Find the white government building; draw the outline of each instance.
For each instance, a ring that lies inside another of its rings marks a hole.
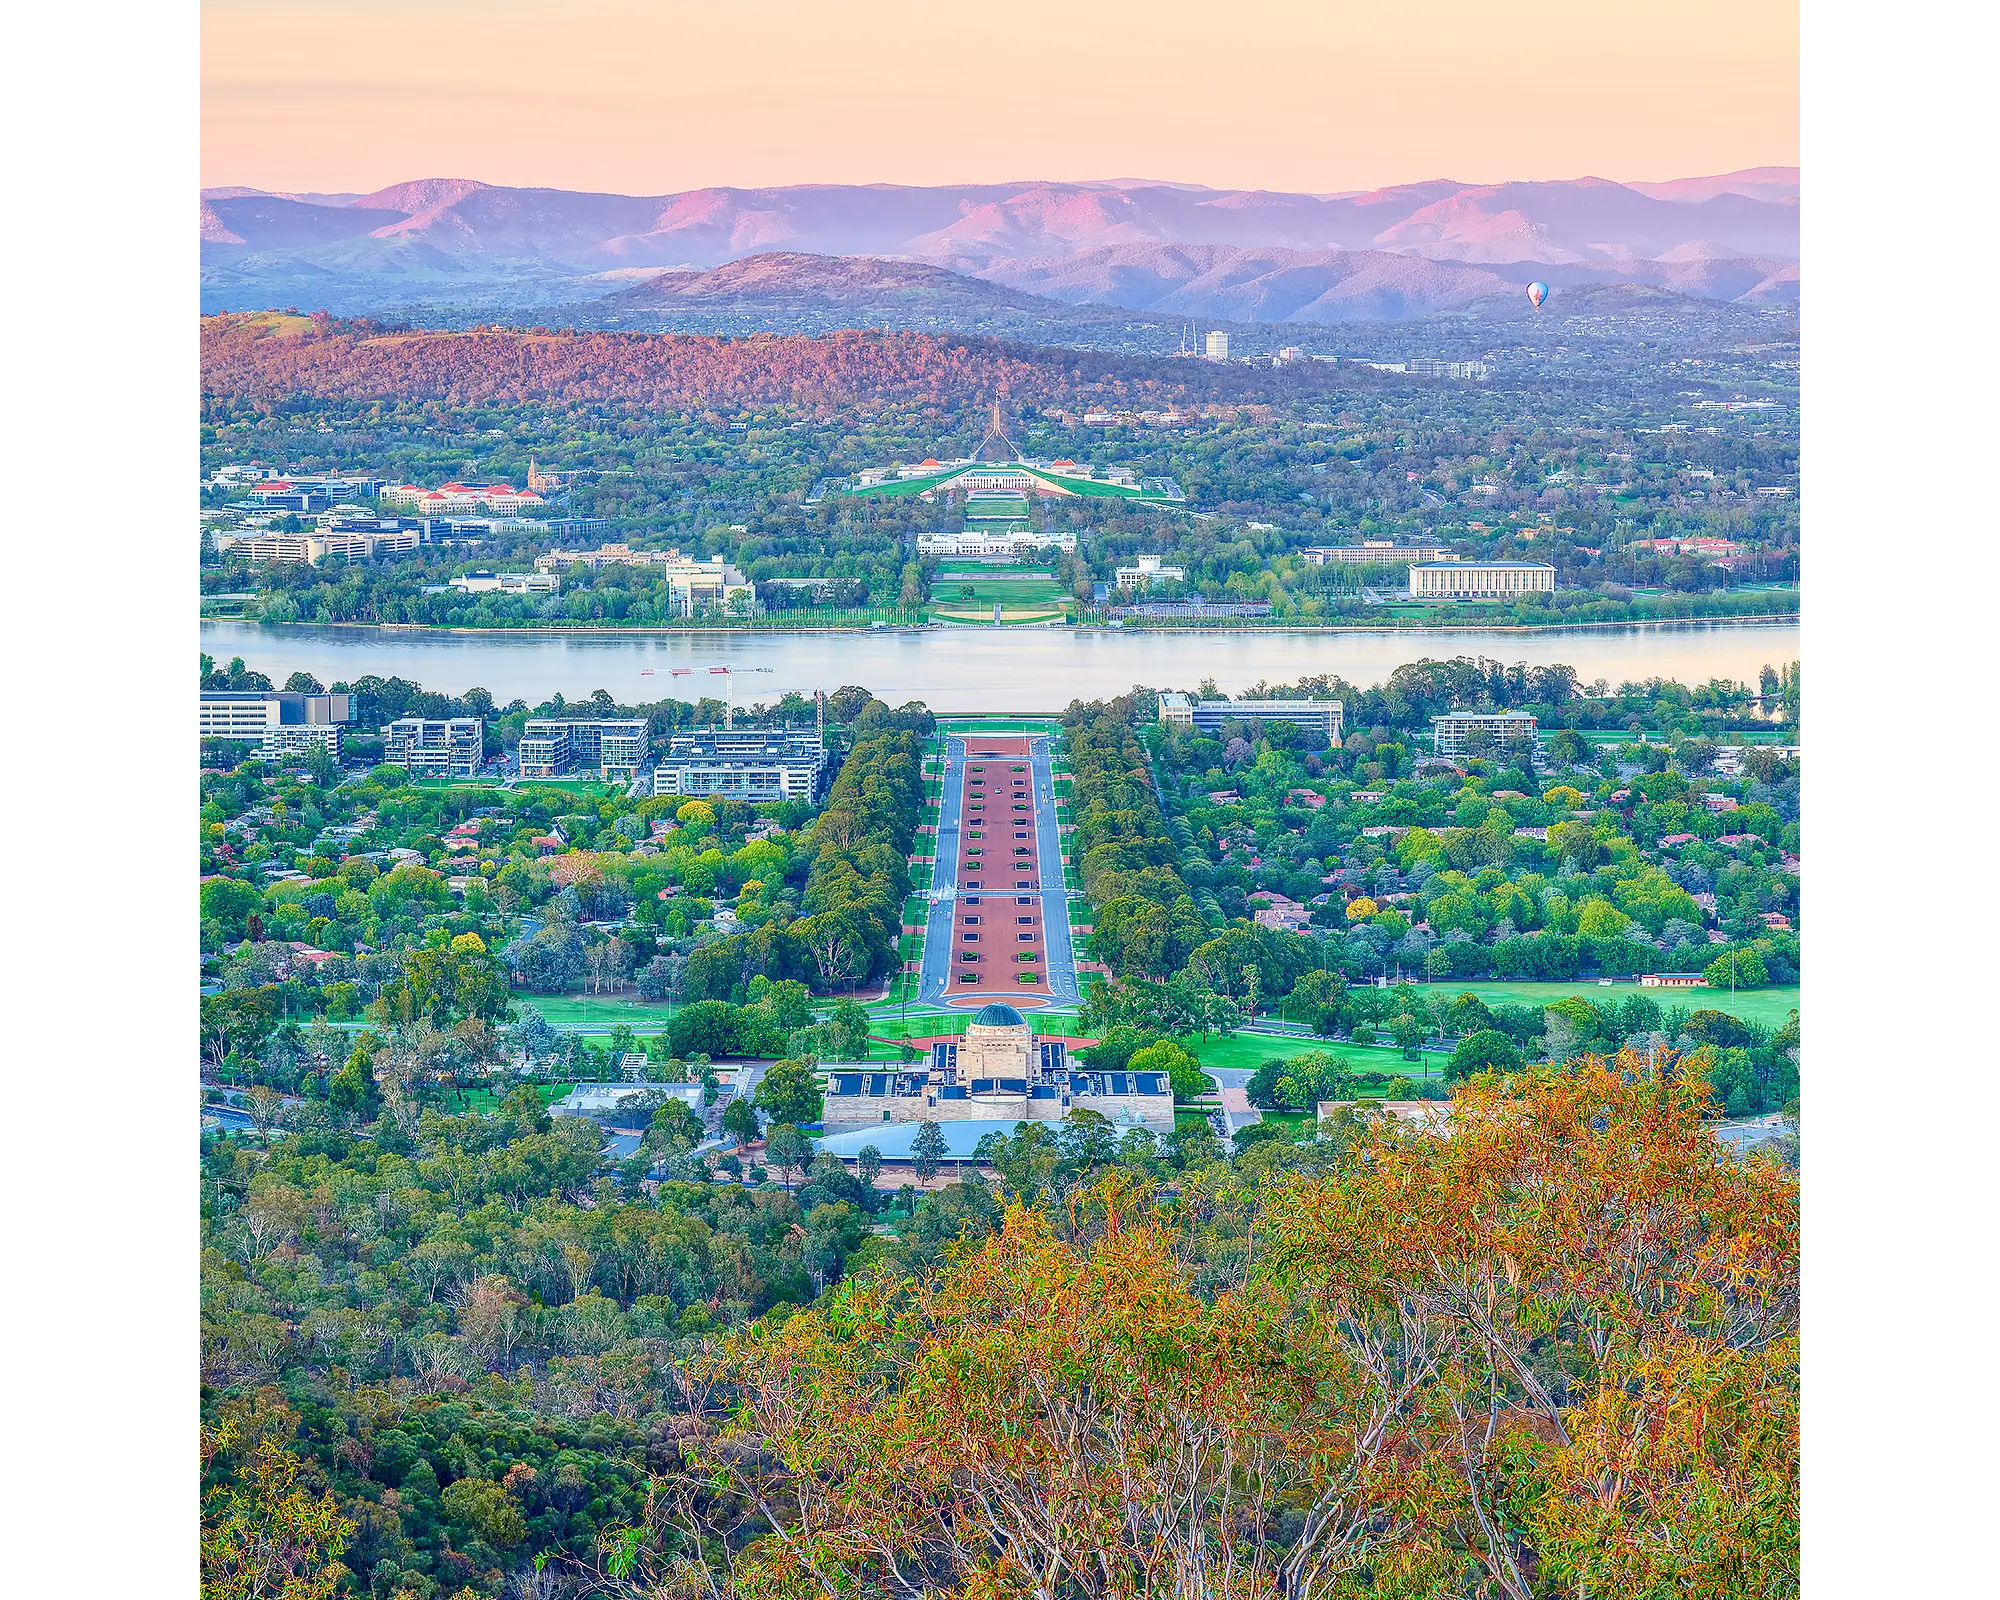
[[[1552,592],[1555,588],[1556,569],[1551,564],[1490,561],[1415,562],[1409,569],[1409,595],[1414,598],[1503,598],[1531,592]]]

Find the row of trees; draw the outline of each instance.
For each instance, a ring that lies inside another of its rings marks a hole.
[[[1073,704],[1062,718],[1065,762],[1072,780],[1070,853],[1092,907],[1091,955],[1116,973],[1155,976],[1179,970],[1209,930],[1179,870],[1179,853],[1168,835],[1145,754],[1133,732],[1129,707],[1124,702]]]

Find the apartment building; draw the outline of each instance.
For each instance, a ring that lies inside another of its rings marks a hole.
[[[348,694],[313,694],[291,691],[202,691],[200,697],[200,737],[204,742],[216,739],[258,741],[260,758],[301,757],[316,745],[339,757],[343,729],[355,720],[354,697]]]
[[[671,736],[668,750],[654,774],[654,795],[715,796],[752,803],[817,799],[826,778],[828,762],[823,741],[817,732],[784,730],[711,730]]]
[[[1290,722],[1308,734],[1322,737],[1328,746],[1338,744],[1344,735],[1344,702],[1331,700],[1230,699],[1226,698],[1195,700],[1184,694],[1168,692],[1160,695],[1159,719],[1162,723],[1189,727],[1212,735],[1229,722]]]
[[[1491,737],[1492,748],[1497,751],[1516,739],[1534,739],[1537,735],[1537,718],[1531,714],[1512,712],[1489,713],[1456,712],[1432,717],[1434,746],[1437,756],[1455,761],[1467,754],[1465,741],[1475,730],[1484,729]]]
[[[415,775],[476,777],[484,763],[484,726],[481,718],[428,719],[406,716],[381,729],[385,764],[404,767]]]
[[[1413,598],[1510,598],[1532,592],[1554,592],[1556,571],[1552,564],[1486,561],[1437,561],[1412,564],[1409,573],[1409,595]]]
[[[524,778],[557,776],[577,770],[592,769],[602,779],[634,780],[647,763],[652,748],[645,719],[566,719],[530,718],[525,724],[518,752],[519,774]]]

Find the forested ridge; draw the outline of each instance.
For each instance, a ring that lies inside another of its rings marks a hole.
[[[819,336],[733,338],[486,328],[465,332],[390,329],[366,322],[281,318],[255,313],[205,317],[200,331],[203,393],[281,402],[430,400],[455,404],[552,404],[627,402],[650,409],[764,403],[869,408],[912,401],[949,403],[1004,394],[1016,405],[1045,405],[1073,399],[1156,403],[1264,398],[1270,370],[1117,355],[984,339],[898,332],[842,331]],[[1300,395],[1334,394],[1366,385],[1373,376],[1322,366],[1287,375],[1286,388]]]
[[[798,1192],[670,1181],[642,1191],[595,1175],[595,1138],[549,1122],[525,1090],[492,1117],[425,1116],[413,1135],[295,1134],[263,1152],[225,1141],[204,1159],[204,1422],[212,1517],[205,1536],[211,1577],[241,1568],[245,1539],[285,1532],[316,1596],[770,1596],[1333,1597],[1784,1596],[1798,1593],[1797,1179],[1768,1159],[1734,1159],[1709,1136],[1702,1055],[1654,1062],[1629,1052],[1476,1079],[1459,1089],[1447,1140],[1350,1114],[1310,1144],[1254,1142],[1233,1158],[1179,1139],[1166,1160],[1080,1126],[925,1199],[907,1229],[872,1233],[859,1180],[822,1158]]]

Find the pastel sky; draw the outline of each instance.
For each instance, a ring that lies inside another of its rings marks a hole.
[[[1653,180],[1798,161],[1798,11],[1796,0],[1560,0],[1507,5],[1484,0],[1015,0],[984,6],[910,0],[209,0],[203,5],[203,183],[352,192],[431,175],[643,195],[704,186],[839,182],[929,183],[1130,177],[1322,193],[1439,177],[1473,181],[1584,176]]]

